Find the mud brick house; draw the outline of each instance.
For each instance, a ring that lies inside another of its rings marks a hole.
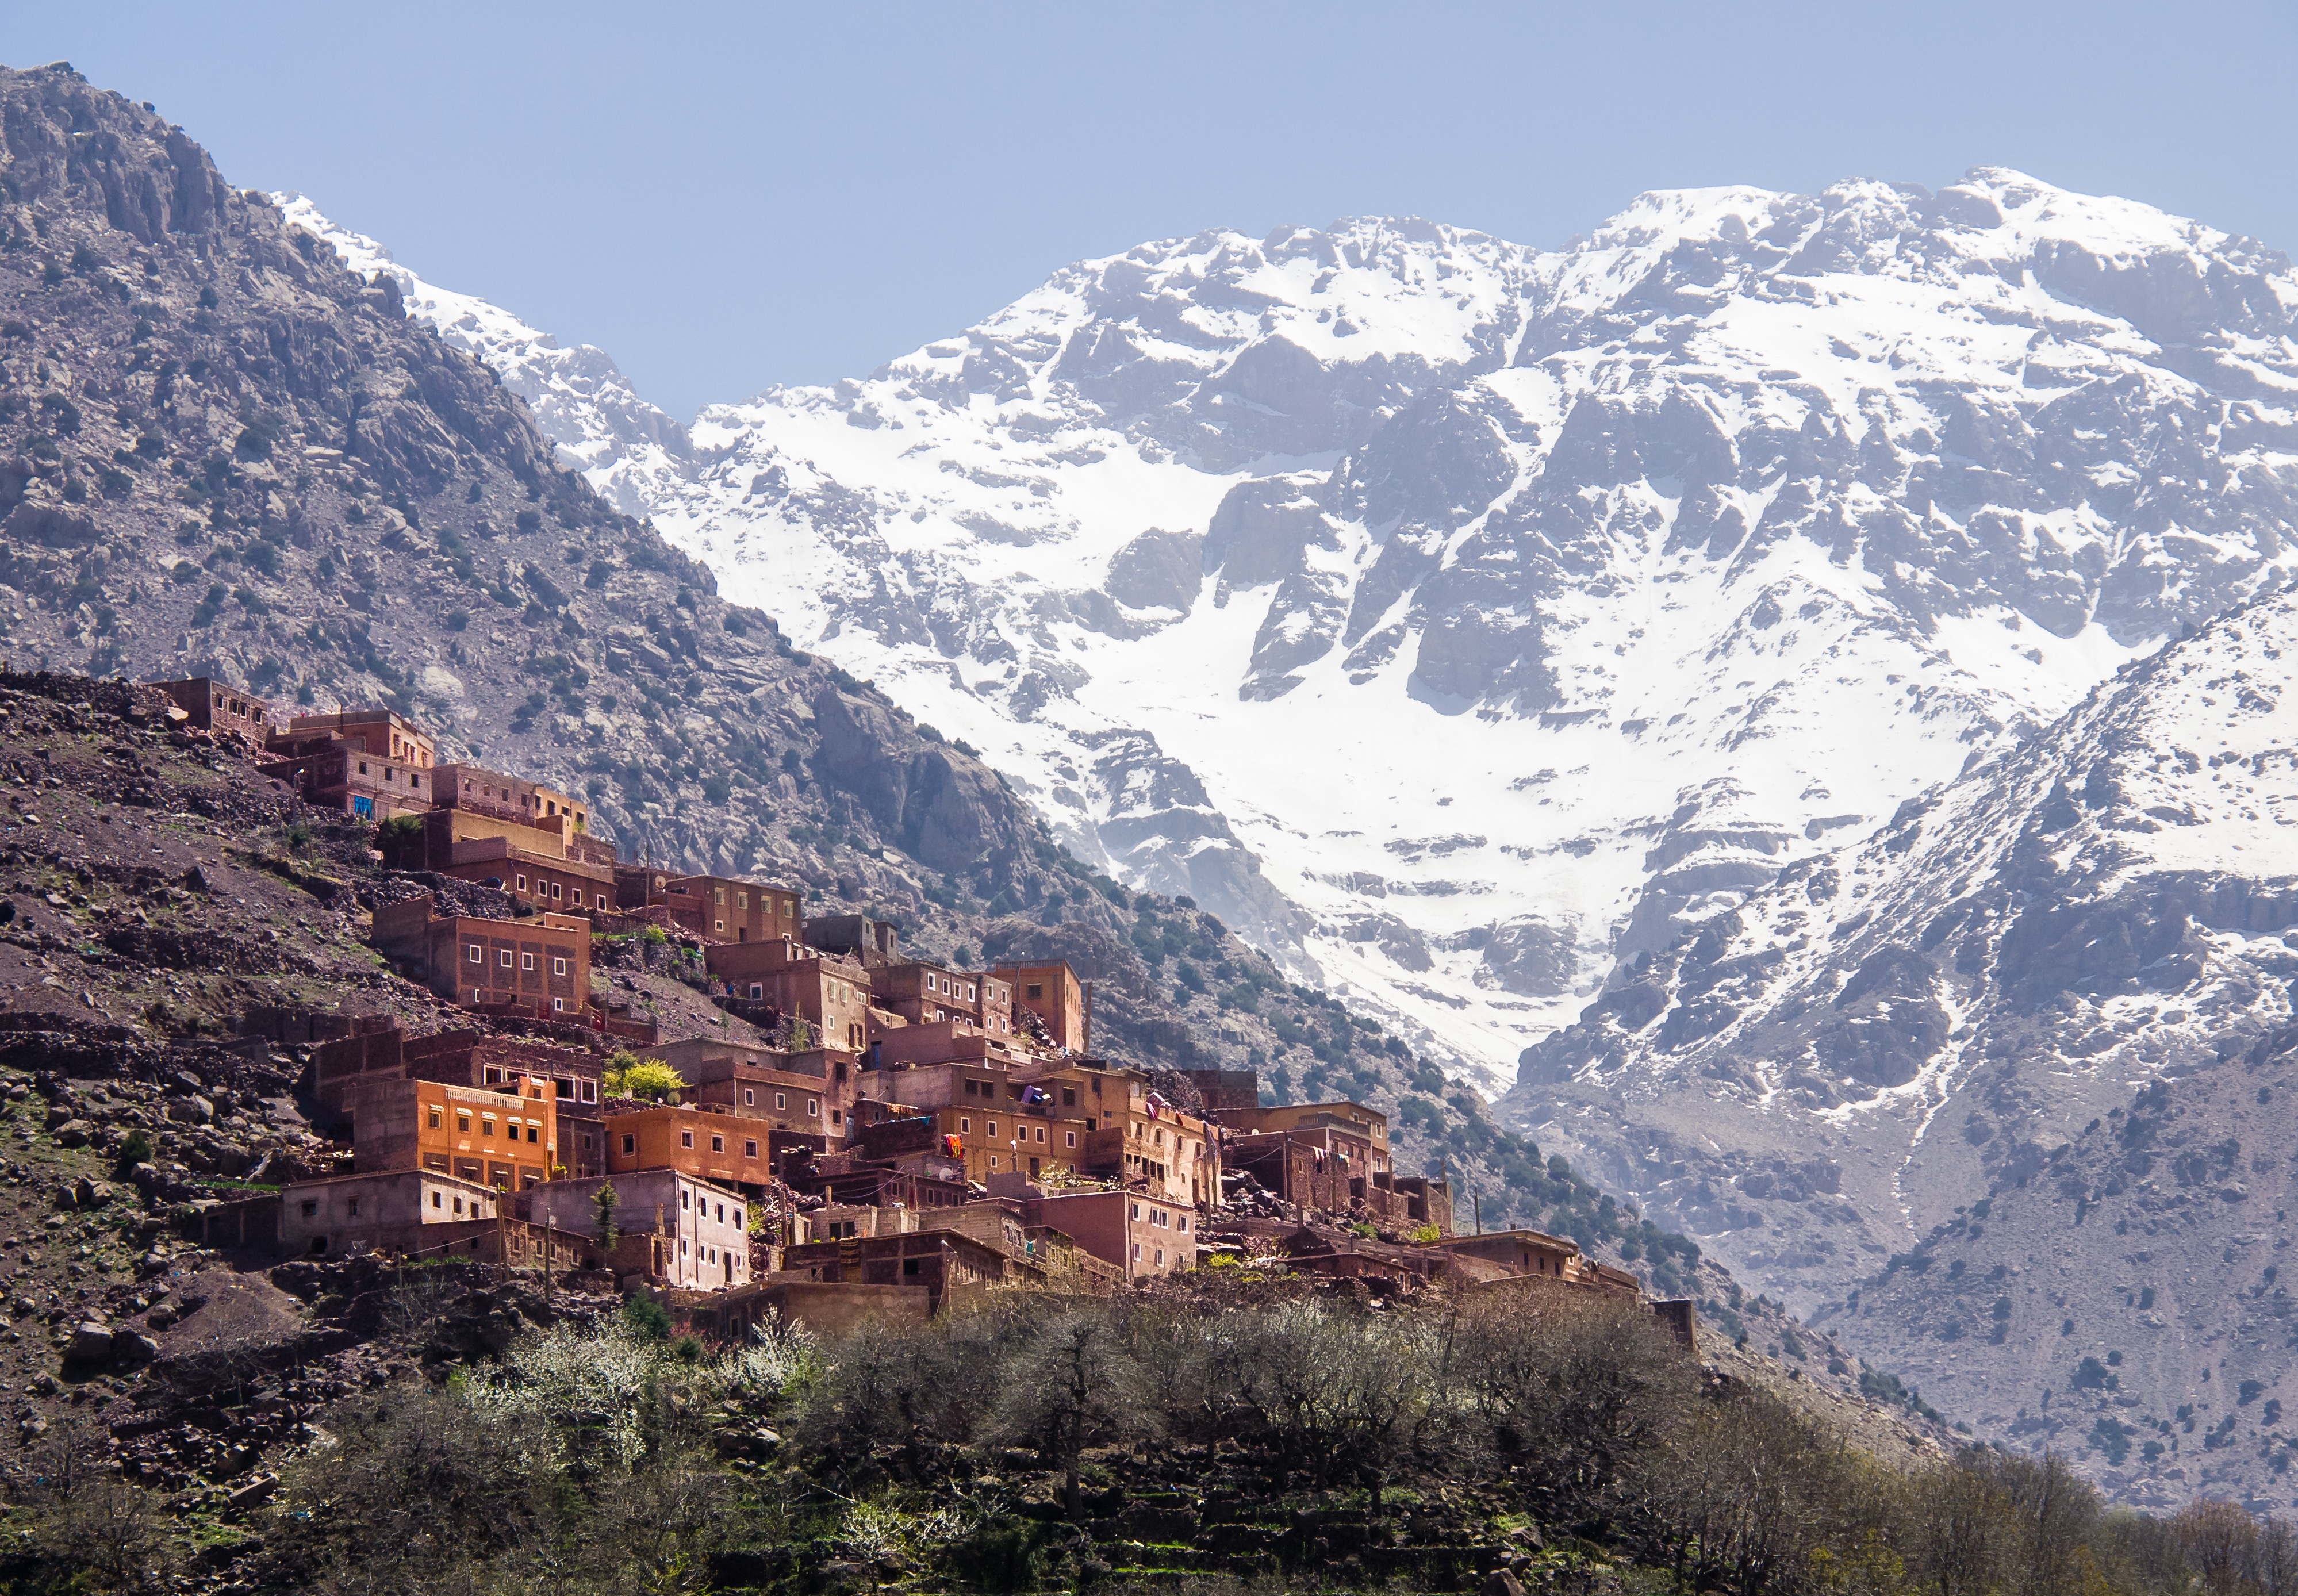
[[[1634,1277],[1584,1256],[1575,1241],[1532,1230],[1516,1229],[1442,1238],[1422,1245],[1430,1252],[1443,1254],[1476,1278],[1539,1278],[1616,1293],[1624,1287],[1630,1297],[1638,1294],[1641,1286]]]
[[[1331,1132],[1325,1144],[1346,1149],[1352,1162],[1364,1165],[1356,1174],[1385,1172],[1391,1169],[1387,1116],[1379,1111],[1348,1101],[1266,1107],[1252,1105],[1224,1109],[1212,1115],[1221,1125],[1250,1136],[1291,1133]]]
[[[794,1054],[702,1037],[654,1048],[649,1054],[672,1065],[689,1085],[681,1098],[691,1104],[718,1106],[739,1117],[765,1121],[780,1130],[814,1136],[825,1152],[852,1134],[857,1071],[847,1054],[819,1049]]]
[[[258,764],[265,775],[290,784],[307,804],[348,813],[361,820],[376,821],[426,812],[431,803],[431,773],[417,764],[376,756],[333,734],[274,734]]]
[[[920,962],[899,962],[872,971],[872,992],[877,1005],[901,1016],[913,1027],[955,1021],[969,1024],[993,1037],[1011,1037],[1013,1033],[1012,984],[1001,978]]]
[[[194,677],[180,680],[145,683],[164,692],[189,716],[188,725],[215,734],[234,733],[260,750],[276,728],[269,702],[207,677]]]
[[[920,1230],[873,1237],[844,1238],[803,1244],[785,1249],[784,1269],[774,1279],[925,1287],[934,1313],[996,1289],[1044,1288],[1049,1271],[1037,1261],[1015,1256],[963,1234],[940,1230]]]
[[[523,818],[467,808],[437,807],[424,813],[415,831],[387,831],[382,839],[386,863],[394,869],[425,870],[496,886],[535,907],[588,914],[609,912],[614,891],[613,847],[576,830],[574,817],[566,814]]]
[[[913,1226],[920,1230],[951,1230],[1046,1269],[1048,1290],[1105,1294],[1120,1287],[1127,1278],[1122,1267],[1088,1253],[1072,1237],[1053,1227],[1029,1220],[1024,1198],[996,1197],[955,1209],[930,1209],[913,1215]]]
[[[416,968],[418,979],[439,995],[468,1006],[503,1009],[543,1019],[584,1022],[589,1004],[591,932],[588,920],[551,912],[517,921],[436,915],[428,896],[384,906],[373,915],[373,942],[386,956]]]
[[[969,1023],[955,1020],[913,1025],[902,1023],[899,1017],[873,1007],[865,1068],[896,1069],[968,1061],[1009,1069],[1027,1066],[1037,1062],[1037,1053],[1022,1038],[995,1038]]]
[[[845,956],[872,971],[901,961],[898,930],[893,924],[858,914],[813,918],[804,921],[802,940],[821,952]]]
[[[963,1206],[969,1200],[969,1191],[962,1178],[953,1178],[949,1162],[930,1152],[900,1154],[882,1159],[865,1157],[851,1153],[817,1156],[801,1150],[781,1162],[780,1177],[790,1188],[806,1195],[820,1195],[830,1204],[848,1207],[898,1208],[913,1211]]]
[[[607,1170],[611,1176],[649,1170],[674,1170],[694,1179],[749,1193],[761,1191],[773,1172],[768,1125],[730,1113],[688,1105],[664,1105],[607,1115]]]
[[[824,1046],[857,1054],[867,1045],[872,977],[861,965],[839,955],[825,955],[790,938],[778,937],[770,940],[709,945],[705,950],[706,969],[727,996],[767,1003],[783,1013],[805,1021]]]
[[[1107,1191],[1031,1196],[1021,1201],[1021,1212],[1028,1224],[1044,1226],[1070,1236],[1087,1253],[1122,1270],[1126,1278],[1176,1273],[1195,1268],[1195,1216],[1189,1204],[1162,1201],[1138,1192]]]
[[[459,1029],[404,1042],[405,1073],[415,1079],[504,1091],[521,1080],[548,1081],[555,1106],[559,1142],[558,1162],[573,1178],[594,1178],[605,1174],[604,1120],[599,1100],[604,1062],[599,1054],[588,1050]]]
[[[279,1241],[294,1250],[314,1255],[342,1254],[366,1246],[379,1250],[417,1251],[422,1245],[409,1235],[427,1228],[498,1219],[498,1192],[470,1180],[422,1169],[398,1169],[352,1174],[291,1184],[281,1192]]]
[[[1019,1171],[1032,1177],[1078,1172],[1084,1165],[1086,1146],[1096,1126],[1090,1091],[1085,1093],[1087,1107],[1079,1107],[1079,1084],[1045,1086],[1021,1079],[1002,1063],[988,1060],[966,1060],[872,1072],[864,1076],[862,1091],[879,1102],[899,1104],[908,1114],[930,1117],[944,1146],[956,1146],[968,1179],[986,1184],[992,1176]],[[1110,1100],[1120,1101],[1123,1078],[1114,1078]]]
[[[801,892],[797,889],[734,878],[668,874],[656,877],[664,883],[657,893],[650,885],[647,906],[664,910],[671,924],[707,941],[761,942],[780,939],[799,939],[802,934]]]
[[[373,757],[401,763],[427,772],[435,765],[434,739],[408,717],[380,705],[293,716],[282,733],[289,739],[321,736],[334,737]]]
[[[1218,1129],[1201,1118],[1179,1111],[1149,1090],[1141,1079],[1128,1072],[1088,1071],[1086,1078],[1115,1076],[1126,1087],[1121,1100],[1112,1084],[1102,1094],[1100,1124],[1086,1140],[1085,1172],[1107,1177],[1167,1202],[1195,1205],[1218,1201],[1223,1154]]]
[[[1009,1000],[1015,1009],[1026,1009],[1042,1021],[1054,1046],[1076,1054],[1090,1052],[1090,994],[1065,961],[1046,963],[999,966],[989,974],[1010,988]]]
[[[394,1016],[356,1017],[347,1034],[320,1042],[314,1046],[311,1063],[312,1093],[323,1119],[348,1115],[348,1095],[365,1080],[405,1079],[403,1051],[406,1038]]]
[[[576,834],[588,831],[587,804],[571,795],[548,786],[467,763],[452,763],[435,766],[434,786],[434,802],[440,806],[516,821],[550,821],[566,815]]]
[[[351,1098],[355,1171],[363,1174],[413,1170],[429,1170],[490,1187],[518,1191],[552,1178],[559,1166],[555,1096],[548,1081],[519,1078],[504,1091],[412,1079],[363,1082]]]
[[[606,1180],[616,1190],[616,1226],[625,1240],[608,1259],[617,1273],[647,1272],[659,1284],[690,1289],[721,1289],[749,1283],[748,1202],[740,1192],[665,1167],[611,1174]],[[595,1246],[599,1237],[598,1181],[561,1180],[522,1193],[517,1200],[521,1217],[557,1230],[582,1235]],[[632,1242],[644,1248],[644,1270],[625,1268]]]

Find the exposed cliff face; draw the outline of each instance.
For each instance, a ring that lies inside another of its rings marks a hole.
[[[2298,597],[2284,590],[2124,670],[2059,722],[1900,810],[1889,826],[1830,858],[1793,866],[1730,914],[1628,964],[1580,1021],[1529,1050],[1501,1112],[1679,1222],[1735,1268],[2005,1440],[2086,1447],[2097,1418],[2154,1427],[2194,1405],[2255,1426],[2209,1379],[2282,1381],[2291,1352],[2262,1253],[2291,1200],[2280,1101],[2294,1072],[2298,896],[2289,829],[2298,825]],[[2086,1466],[2144,1501],[2182,1499],[2195,1487],[2264,1489],[2277,1456],[2272,1434],[2148,1455],[2108,1426]],[[2114,1387],[2072,1384],[2082,1356],[2129,1353]],[[2132,1304],[2149,1285],[2170,1304],[2149,1319]]]

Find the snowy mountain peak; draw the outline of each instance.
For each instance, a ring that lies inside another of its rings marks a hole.
[[[1738,187],[1647,193],[1569,249],[1544,252],[1420,220],[1360,217],[1255,237],[1218,229],[1066,267],[1004,310],[856,379],[707,409],[683,441],[604,410],[533,331],[403,277],[410,306],[498,360],[600,484],[717,567],[726,591],[773,608],[799,641],[880,682],[946,732],[981,747],[1088,857],[1139,883],[1191,894],[1295,966],[1392,1011],[1421,1042],[1486,1080],[1591,999],[1617,963],[1667,945],[1794,864],[1868,833],[1913,796],[2068,707],[2119,665],[2276,580],[2287,558],[2298,368],[2287,262],[2257,245],[2129,202],[2071,194],[2013,171],[1982,168],[1940,192],[1861,179],[1807,197]]]

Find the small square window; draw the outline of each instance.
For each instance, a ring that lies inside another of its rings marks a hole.
[[[471,1129],[471,1117],[467,1110],[458,1113],[458,1126],[459,1135],[468,1136]]]
[[[744,1145],[744,1158],[748,1159],[756,1159],[757,1155],[757,1142],[754,1139],[746,1139]]]
[[[564,957],[554,957],[553,962],[552,973],[557,976],[565,976],[567,972],[567,960]]]
[[[521,954],[520,967],[524,972],[533,972],[535,968],[535,956],[532,952]]]
[[[694,1146],[694,1133],[690,1130],[681,1131],[681,1144],[682,1148],[690,1149]]]
[[[754,1106],[756,1100],[755,1089],[746,1087],[743,1091],[743,1102],[746,1106]]]
[[[711,1151],[715,1154],[723,1154],[725,1149],[725,1139],[723,1136],[714,1134],[711,1138]]]
[[[481,945],[474,943],[467,949],[468,961],[475,964],[484,964],[484,951]]]
[[[500,950],[499,958],[499,963],[501,968],[508,969],[512,968],[514,963],[514,955],[512,951],[508,949]]]
[[[440,1110],[434,1108],[427,1112],[427,1128],[434,1130],[440,1129],[442,1125],[442,1113]]]
[[[818,1117],[819,1112],[818,1100],[813,1099],[808,1099],[806,1107],[806,1114],[810,1117]]]
[[[777,1092],[775,1096],[774,1108],[778,1111],[785,1111],[787,1107],[788,1097],[786,1093]]]
[[[624,1133],[622,1137],[622,1153],[625,1155],[634,1155],[636,1151],[636,1137],[634,1134]]]

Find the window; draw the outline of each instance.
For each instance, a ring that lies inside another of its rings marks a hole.
[[[520,955],[520,967],[523,972],[533,972],[535,968],[535,956],[533,953],[529,952]]]
[[[563,1012],[566,1005],[565,997],[553,997],[553,1012]]]
[[[633,1134],[626,1133],[622,1136],[622,1152],[624,1155],[635,1155],[637,1137]]]
[[[564,956],[553,957],[552,965],[552,973],[556,976],[565,976],[567,972],[567,961]]]
[[[468,961],[475,964],[484,964],[484,951],[481,945],[475,943],[468,947],[467,952]]]
[[[756,1099],[755,1088],[744,1087],[743,1092],[743,1102],[745,1106],[754,1106]]]
[[[579,907],[583,906],[583,894],[581,889],[574,889],[571,894],[571,902],[573,906]]]
[[[553,882],[550,886],[550,896],[555,900],[560,898],[562,895],[562,883]]]
[[[1141,1254],[1140,1244],[1132,1244],[1130,1250],[1130,1254],[1132,1261],[1138,1261]]]
[[[1161,1267],[1165,1261],[1165,1251],[1161,1248],[1156,1250],[1154,1261],[1155,1264]]]
[[[301,1203],[302,1212],[304,1217],[316,1217],[318,1203],[314,1200],[306,1200]]]
[[[777,1111],[785,1111],[787,1107],[787,1094],[782,1092],[776,1092],[774,1096],[775,1099],[774,1106]]]
[[[528,877],[523,873],[519,873],[515,878],[516,890],[522,893],[528,891]]]
[[[453,1211],[459,1216],[464,1211],[464,1199],[459,1195],[453,1201]]]
[[[1027,996],[1032,1000],[1041,1000],[1043,996],[1042,983],[1029,983],[1027,989]]]
[[[723,1223],[726,1218],[724,1204],[721,1203],[716,1204],[716,1217],[719,1222]]]
[[[458,1130],[459,1135],[467,1136],[471,1131],[471,1116],[467,1110],[458,1112]]]
[[[715,928],[717,932],[723,933],[725,928],[725,922],[722,918],[715,921]]]
[[[694,1146],[693,1132],[690,1130],[682,1130],[681,1134],[681,1144],[682,1148],[690,1149]]]
[[[504,969],[509,969],[513,967],[514,962],[514,955],[512,951],[507,948],[500,951],[499,957],[499,965]]]
[[[813,1099],[808,1099],[806,1107],[806,1114],[810,1117],[818,1117],[819,1112],[818,1100]]]
[[[596,1103],[597,1099],[597,1082],[586,1080],[582,1083],[582,1101],[587,1104]]]
[[[1077,1136],[1075,1130],[1066,1132],[1066,1145],[1073,1149],[1077,1144]]]
[[[435,1130],[442,1127],[442,1112],[436,1108],[431,1108],[427,1113],[427,1128]]]
[[[988,1168],[994,1170],[999,1167],[997,1155],[993,1154],[988,1156]]]
[[[754,1139],[746,1139],[744,1143],[744,1150],[743,1156],[747,1159],[756,1159],[757,1155],[757,1142]]]
[[[431,1205],[435,1209],[442,1206],[442,1195],[434,1189],[431,1194]]]
[[[1185,1213],[1178,1216],[1178,1228],[1180,1232],[1186,1233],[1189,1226],[1189,1216]]]
[[[1139,1203],[1129,1204],[1129,1219],[1136,1221],[1141,1218]]]
[[[710,1150],[715,1154],[723,1154],[725,1149],[725,1137],[721,1134],[714,1134],[711,1137],[711,1144]]]
[[[1062,1100],[1064,1106],[1074,1106],[1077,1100],[1075,1087],[1062,1087]]]
[[[348,1216],[353,1218],[359,1217],[360,1211],[360,1198],[352,1197],[348,1200]]]
[[[486,1115],[482,1118],[481,1134],[484,1138],[495,1136],[496,1127],[495,1116]]]
[[[970,1117],[962,1117],[960,1121],[961,1134],[971,1135]]]
[[[743,1211],[738,1206],[734,1211],[733,1219],[733,1223],[737,1228],[742,1228],[744,1223]]]
[[[985,1121],[986,1133],[988,1137],[995,1137],[997,1134],[997,1129],[996,1121]]]
[[[526,1129],[526,1141],[530,1144],[539,1144],[540,1137],[539,1134],[540,1129],[539,1125],[531,1122]]]
[[[691,1194],[690,1190],[682,1187],[680,1191],[680,1205],[682,1211],[691,1208]]]

